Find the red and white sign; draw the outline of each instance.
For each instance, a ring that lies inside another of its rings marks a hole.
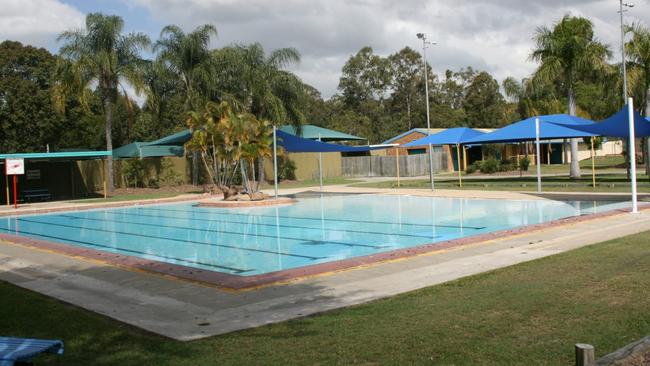
[[[6,175],[23,175],[25,174],[24,163],[24,159],[6,159]]]

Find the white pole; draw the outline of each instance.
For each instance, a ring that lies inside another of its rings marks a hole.
[[[422,39],[423,43],[423,61],[425,81],[425,97],[426,107],[427,129],[427,135],[430,135],[430,118],[428,84],[427,60],[426,57],[426,50],[428,42],[425,34],[419,32],[418,38]],[[429,169],[431,185],[432,192],[435,188],[433,172],[433,156],[432,145],[430,144],[428,145],[429,159]]]
[[[633,100],[630,96],[628,99],[628,110],[629,132],[629,136],[628,153],[630,157],[631,184],[632,204],[632,213],[638,213],[637,194],[636,167],[635,140],[635,128],[634,121],[633,104]]]
[[[323,182],[322,163],[322,154],[323,153],[319,152],[319,173],[320,189],[321,193],[323,190]],[[321,140],[321,136],[319,132],[319,134],[318,141],[320,142]]]
[[[278,196],[278,182],[277,161],[277,142],[276,127],[274,124],[273,129],[273,157],[274,183],[275,197],[277,200]]]
[[[537,192],[540,193],[542,192],[541,179],[541,169],[540,146],[540,123],[539,118],[536,118],[535,121],[536,148],[536,162],[537,184]]]

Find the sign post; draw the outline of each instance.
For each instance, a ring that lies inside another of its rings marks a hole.
[[[24,163],[24,159],[6,159],[5,163],[6,171],[6,175],[13,175],[13,188],[14,208],[17,208],[17,175],[25,175]]]

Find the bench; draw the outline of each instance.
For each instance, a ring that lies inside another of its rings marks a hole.
[[[59,354],[63,354],[63,342],[59,340],[53,340],[31,339],[22,338],[0,337],[0,366],[9,366],[28,365],[32,364],[32,359],[42,353]]]
[[[49,191],[46,189],[33,189],[29,190],[23,190],[21,191],[21,195],[22,199],[26,202],[37,201],[46,201],[51,199],[51,195]]]

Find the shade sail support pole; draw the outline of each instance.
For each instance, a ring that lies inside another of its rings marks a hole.
[[[535,118],[535,127],[536,149],[536,164],[537,186],[537,192],[540,193],[542,192],[541,179],[541,168],[540,145],[540,122],[539,118]]]
[[[462,184],[461,165],[461,159],[460,148],[460,144],[456,144],[458,166],[458,170],[459,186],[460,187],[462,188]]]
[[[323,189],[323,180],[322,161],[322,152],[319,152],[319,160],[318,158],[319,166],[319,176],[320,190],[322,193]],[[318,136],[318,141],[321,142],[321,137],[320,132]]]
[[[432,144],[428,144],[429,156],[429,169],[431,185],[431,190],[434,191],[435,189],[434,175],[433,162],[433,151]]]
[[[274,124],[273,129],[273,155],[274,187],[274,193],[276,200],[278,197],[278,171],[277,150],[277,140],[276,127]]]
[[[396,161],[396,169],[397,185],[398,189],[400,186],[400,175],[399,156],[399,151],[398,147],[395,147]]]
[[[629,133],[629,137],[628,152],[630,159],[631,190],[632,200],[632,213],[638,213],[637,192],[636,165],[635,142],[635,130],[634,117],[633,102],[633,98],[629,97],[628,100],[628,113]]]
[[[7,174],[6,173],[6,160],[5,163],[5,171],[6,189],[6,203],[9,208],[11,206],[10,197],[9,179]]]
[[[592,187],[595,188],[596,186],[595,167],[595,156],[594,141],[595,137],[592,136],[591,139],[591,155],[592,175]]]

